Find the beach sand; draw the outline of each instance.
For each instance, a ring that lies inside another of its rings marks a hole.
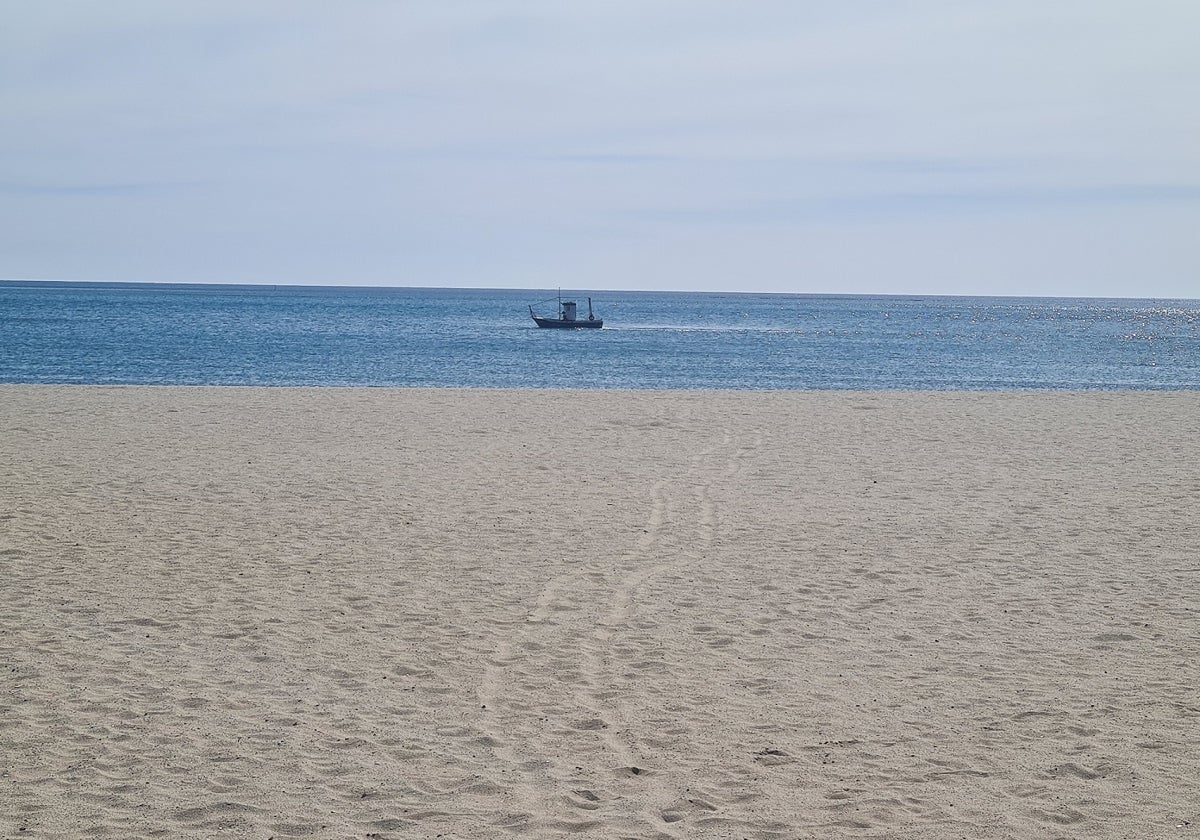
[[[1200,393],[1116,394],[706,393],[0,386],[0,837],[893,838],[1195,837],[1200,826]]]

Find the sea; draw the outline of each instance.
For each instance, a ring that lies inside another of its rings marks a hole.
[[[1200,390],[1200,300],[766,294],[579,290],[562,293],[586,309],[588,296],[605,325],[601,330],[539,330],[529,317],[529,305],[545,315],[556,312],[556,290],[521,290],[20,282],[0,282],[0,382],[62,384],[442,387],[546,389],[989,390]]]

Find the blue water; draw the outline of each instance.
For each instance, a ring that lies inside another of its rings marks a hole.
[[[18,283],[0,283],[0,383],[27,383],[410,386],[544,388],[999,390],[1200,389],[1200,301],[732,294],[585,291],[573,293],[583,306],[589,294],[606,323],[604,330],[537,330],[525,308],[554,294],[537,291]]]

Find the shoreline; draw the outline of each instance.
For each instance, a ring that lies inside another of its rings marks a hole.
[[[695,395],[699,394],[764,396],[781,395],[866,395],[870,396],[911,395],[916,397],[963,396],[1041,396],[1064,395],[1075,396],[1200,394],[1200,389],[1185,388],[1001,389],[852,389],[830,388],[792,389],[691,388],[686,389],[582,387],[487,387],[451,385],[322,385],[205,384],[147,383],[48,383],[0,382],[0,389],[143,389],[161,391],[176,389],[183,391],[204,390],[317,391],[407,392],[528,393],[601,393],[632,395]]]

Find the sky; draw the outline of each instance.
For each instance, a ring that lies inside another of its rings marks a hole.
[[[987,294],[1200,298],[1200,3],[1195,0],[598,0],[319,0],[105,0],[0,0],[0,279],[896,294]]]

